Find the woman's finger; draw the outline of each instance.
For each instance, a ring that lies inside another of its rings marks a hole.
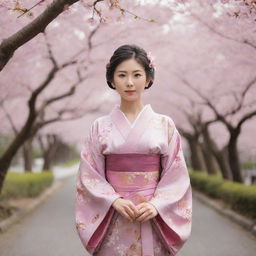
[[[138,212],[138,216],[142,215],[144,212],[148,210],[146,207],[147,206],[143,206],[143,208],[142,206]]]
[[[131,202],[129,205],[129,206],[132,210],[134,214],[135,218],[139,213],[139,212],[134,204]]]
[[[130,218],[134,219],[136,216],[135,217],[133,210],[128,206],[130,205],[125,205],[124,207],[126,212],[127,212],[130,217]]]
[[[131,221],[133,220],[126,212],[124,208],[121,212],[121,215]]]
[[[148,216],[144,218],[141,222],[144,222],[153,218],[154,217],[156,216],[152,214],[149,214]]]
[[[139,204],[136,206],[137,211],[138,211],[142,208],[145,207],[146,204],[144,202]]]
[[[150,212],[146,211],[135,220],[137,221],[143,221],[147,216],[151,214]]]

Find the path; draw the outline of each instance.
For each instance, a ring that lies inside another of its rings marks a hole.
[[[75,176],[65,178],[66,182],[65,185],[45,202],[23,219],[21,223],[17,223],[6,232],[0,235],[0,256],[87,256],[78,236],[75,227],[74,203],[75,195]],[[193,200],[193,212],[192,235],[178,255],[181,256],[254,256],[256,251],[256,239],[249,233],[233,222],[214,211],[195,199]]]

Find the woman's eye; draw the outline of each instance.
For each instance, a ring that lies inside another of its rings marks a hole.
[[[124,74],[120,74],[119,77],[121,77],[126,76]],[[136,77],[141,76],[141,74],[135,74]]]

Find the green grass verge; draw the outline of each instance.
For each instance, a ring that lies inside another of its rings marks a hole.
[[[53,173],[49,171],[45,171],[40,173],[17,173],[9,171],[6,176],[0,196],[0,200],[11,198],[34,197],[38,196],[45,188],[50,186],[53,182],[54,178]]]
[[[204,193],[210,197],[220,199],[226,203],[234,210],[244,215],[253,219],[256,219],[256,185],[247,185],[231,181],[228,181],[214,175],[208,175],[205,173],[190,170],[189,172],[192,186],[198,190]]]

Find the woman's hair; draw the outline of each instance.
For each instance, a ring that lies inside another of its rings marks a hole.
[[[138,46],[133,44],[131,45],[126,44],[121,46],[115,50],[109,62],[106,66],[106,78],[108,86],[112,89],[116,89],[112,86],[111,82],[113,82],[113,78],[116,67],[122,62],[126,60],[134,58],[140,65],[144,67],[145,72],[147,81],[151,78],[151,80],[148,85],[148,86],[144,88],[147,89],[151,87],[153,83],[154,75],[155,70],[153,66],[148,64],[150,64],[150,59],[149,59],[146,51],[142,48]]]

